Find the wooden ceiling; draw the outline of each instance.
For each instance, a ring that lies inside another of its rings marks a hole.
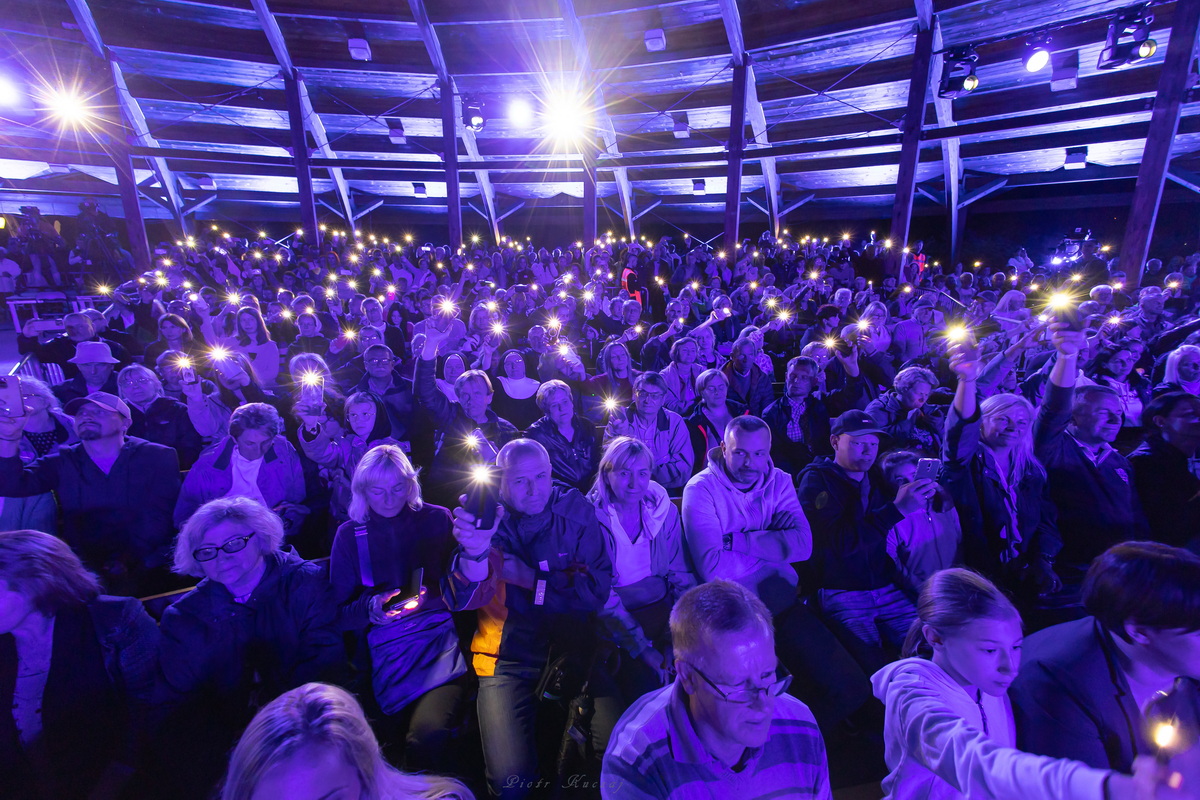
[[[145,117],[145,130],[134,131],[135,168],[149,198],[147,217],[170,217],[169,181],[181,205],[295,207],[298,202],[281,62],[289,58],[302,77],[327,146],[312,134],[314,191],[332,212],[375,205],[434,216],[445,211],[439,71],[444,66],[462,99],[484,103],[489,119],[478,135],[457,137],[463,199],[500,213],[522,201],[577,207],[584,192],[579,153],[553,153],[538,130],[518,129],[504,115],[511,98],[544,96],[552,86],[579,86],[593,92],[600,153],[598,192],[604,204],[637,212],[653,204],[718,219],[724,203],[734,41],[740,36],[750,58],[759,108],[748,112],[742,189],[747,217],[775,190],[783,207],[805,201],[805,213],[833,216],[892,204],[918,17],[933,12],[943,48],[977,44],[979,88],[970,95],[927,109],[917,176],[924,206],[945,202],[947,175],[941,143],[950,138],[960,142],[964,195],[1007,180],[997,191],[1064,183],[1082,194],[1104,191],[1100,183],[1128,180],[1136,173],[1176,4],[1152,4],[1157,54],[1142,63],[1109,72],[1096,69],[1109,18],[1129,0],[429,0],[22,0],[0,17],[1,71],[27,86],[78,79],[113,121],[132,111]],[[121,130],[65,135],[35,109],[27,115],[0,111],[0,210],[39,199],[45,204],[116,181],[103,141]],[[1050,67],[1031,75],[1020,62],[1027,32],[1051,30],[1053,50],[1079,54],[1076,88],[1052,91]],[[1180,175],[1200,168],[1200,92],[1192,92],[1172,152]],[[1087,169],[1064,170],[1067,148],[1087,148]],[[346,40],[366,38],[373,60],[353,61]],[[643,35],[652,28],[665,31],[666,50],[649,53]],[[388,120],[402,123],[408,143],[396,146],[388,138]],[[117,72],[129,89],[125,98],[111,88]],[[674,125],[682,119],[689,138],[675,138]],[[115,70],[97,54],[97,43],[110,54]],[[695,179],[705,180],[705,195],[692,191]],[[933,98],[942,62],[935,57]]]

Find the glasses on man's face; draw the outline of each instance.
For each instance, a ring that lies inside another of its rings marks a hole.
[[[654,391],[638,390],[637,395],[639,397],[649,401],[657,401],[661,400],[665,397],[665,393],[661,391]]]
[[[781,696],[791,684],[793,677],[782,665],[778,666],[776,672],[777,680],[764,687],[723,687],[712,680],[693,664],[688,662],[692,670],[723,700],[732,704],[747,705],[758,699],[760,695],[771,697]]]
[[[197,562],[207,562],[215,559],[220,551],[229,554],[233,554],[242,551],[253,537],[254,533],[243,536],[235,537],[218,546],[203,546],[194,550],[193,555]]]
[[[387,365],[391,365],[393,362],[393,358],[382,357],[378,358],[367,359],[366,362],[369,365],[378,365],[382,366]]]

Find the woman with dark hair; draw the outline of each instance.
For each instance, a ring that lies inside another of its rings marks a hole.
[[[6,797],[63,800],[117,796],[139,762],[155,680],[158,628],[137,599],[100,596],[100,582],[62,540],[37,530],[0,531],[0,793]]]
[[[238,309],[235,316],[235,328],[234,335],[223,342],[249,359],[263,385],[270,388],[275,385],[280,369],[280,351],[277,343],[272,340],[268,329],[259,309],[251,304]]]
[[[603,347],[597,359],[597,374],[583,381],[581,386],[583,415],[598,424],[604,422],[611,410],[609,401],[615,401],[616,406],[624,406],[631,402],[633,397],[633,379],[636,375],[632,365],[632,358],[626,345],[621,341],[611,341]]]
[[[694,458],[693,475],[707,466],[708,452],[721,443],[726,426],[735,417],[749,413],[745,405],[728,397],[729,381],[721,370],[713,368],[704,371],[696,378],[696,389],[699,399],[685,421],[689,430]]]
[[[525,360],[517,349],[510,349],[504,353],[500,360],[498,373],[493,384],[494,388],[493,408],[500,417],[508,420],[520,430],[525,430],[543,415],[535,399],[541,383],[535,378],[527,376]]]
[[[198,356],[202,351],[201,343],[197,341],[188,322],[182,315],[167,313],[158,318],[158,338],[147,346],[143,358],[143,364],[155,364],[159,355],[168,350],[173,350],[181,352],[189,356]]]
[[[174,797],[208,797],[223,768],[224,756],[255,710],[283,692],[310,681],[341,677],[345,650],[336,626],[336,612],[323,571],[284,545],[284,529],[279,517],[258,501],[245,497],[220,497],[198,508],[183,526],[175,546],[174,571],[202,579],[196,587],[167,608],[162,617],[161,672],[171,711],[162,754]]]
[[[1149,381],[1134,369],[1140,354],[1130,343],[1119,343],[1108,347],[1101,348],[1084,370],[1085,376],[1098,384],[1110,387],[1116,391],[1124,414],[1121,434],[1132,434],[1142,427],[1142,412],[1150,398]]]
[[[302,423],[298,437],[304,454],[321,468],[321,476],[332,493],[330,510],[337,521],[347,520],[350,501],[351,478],[359,461],[367,451],[379,445],[400,445],[391,435],[391,423],[381,397],[369,392],[357,392],[346,399],[344,426],[339,426],[329,418],[324,408],[314,409],[298,405],[295,410]]]
[[[1155,540],[1200,553],[1200,476],[1196,475],[1192,464],[1200,447],[1200,397],[1185,391],[1169,391],[1158,395],[1147,405],[1143,416],[1148,432],[1144,442],[1127,457],[1133,472],[1133,480]]]
[[[386,738],[404,750],[404,764],[410,769],[454,770],[453,736],[461,721],[468,695],[467,665],[463,658],[451,613],[479,608],[491,598],[501,566],[500,558],[491,559],[490,538],[486,529],[470,541],[458,542],[448,509],[424,502],[415,467],[398,446],[384,445],[372,448],[359,461],[351,482],[350,520],[337,529],[332,550],[329,575],[342,629],[361,636],[376,704],[385,715]]]

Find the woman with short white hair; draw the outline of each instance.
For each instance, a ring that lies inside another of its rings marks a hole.
[[[179,456],[181,469],[189,469],[199,456],[203,446],[202,435],[194,423],[199,422],[209,436],[216,434],[216,427],[206,405],[198,405],[195,419],[189,414],[189,406],[173,398],[165,397],[162,381],[154,371],[138,363],[123,368],[117,375],[118,396],[125,400],[131,411],[131,424],[126,434],[176,449]]]
[[[174,568],[177,573],[202,578],[196,586],[162,613],[160,662],[165,690],[175,701],[163,748],[171,783],[179,782],[177,796],[203,796],[222,774],[224,756],[257,707],[281,693],[313,680],[340,678],[345,656],[334,604],[321,568],[283,547],[283,524],[277,515],[261,503],[246,497],[222,497],[202,505],[184,524],[175,544]]]
[[[423,502],[417,470],[398,445],[373,446],[358,462],[351,484],[350,518],[335,534],[330,564],[330,579],[341,629],[358,635],[370,663],[371,684],[377,705],[383,713],[384,738],[401,748],[408,769],[448,771],[455,767],[454,731],[459,730],[470,688],[452,613],[480,608],[493,596],[500,562],[489,564],[490,538],[485,531],[471,541],[457,541],[448,509]]]

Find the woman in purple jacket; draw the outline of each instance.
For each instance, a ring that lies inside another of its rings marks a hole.
[[[375,700],[384,715],[384,739],[403,746],[405,769],[454,772],[453,738],[465,711],[469,687],[467,671],[451,612],[477,609],[494,594],[500,563],[498,555],[490,564],[490,538],[486,529],[470,540],[456,540],[449,510],[423,502],[415,468],[399,446],[382,444],[369,450],[358,463],[351,484],[350,519],[336,533],[331,556],[330,579],[342,629],[358,633],[365,642]]]

